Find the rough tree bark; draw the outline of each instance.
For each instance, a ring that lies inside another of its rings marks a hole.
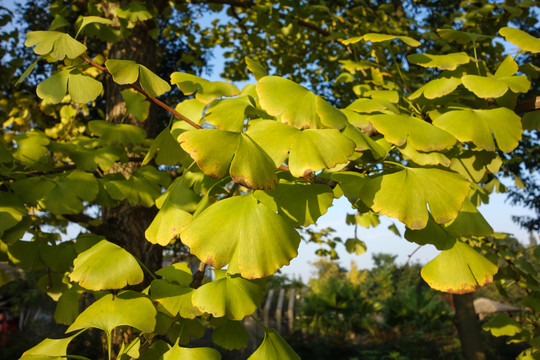
[[[458,331],[464,357],[468,360],[485,360],[486,356],[482,345],[481,336],[481,331],[474,308],[472,294],[465,294],[461,295],[453,294],[453,301],[455,309],[455,321]]]

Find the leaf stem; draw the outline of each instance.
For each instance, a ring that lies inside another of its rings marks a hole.
[[[136,257],[135,258],[139,264],[153,279],[154,280],[158,279],[157,278],[154,273],[150,270],[149,269],[141,260]]]
[[[383,163],[396,166],[406,169],[407,167],[399,163],[391,161],[384,161]]]
[[[403,83],[404,88],[408,93],[409,91],[409,90],[404,77],[401,71],[399,64],[390,47],[390,44],[388,47],[389,53],[391,57],[396,65],[399,75]]]
[[[254,315],[250,315],[251,317],[261,328],[266,329],[266,328]]]
[[[477,41],[473,40],[473,49],[475,61],[476,66],[478,74],[478,76],[481,76],[480,70],[478,62],[477,51],[476,46],[476,42]]]

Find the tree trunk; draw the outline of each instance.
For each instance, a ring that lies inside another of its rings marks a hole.
[[[472,294],[465,294],[461,295],[453,294],[453,301],[455,309],[455,321],[458,331],[464,357],[468,360],[485,360],[486,358],[483,348],[481,338],[481,331],[474,308]]]

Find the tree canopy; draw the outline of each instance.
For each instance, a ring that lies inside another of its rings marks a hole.
[[[108,339],[108,358],[180,357],[219,359],[216,349],[189,347],[191,338],[202,336],[206,327],[230,333],[213,341],[225,349],[246,347],[242,319],[252,314],[261,303],[265,280],[297,256],[301,228],[315,223],[338,197],[345,196],[358,211],[356,222],[386,214],[406,225],[405,239],[420,245],[433,244],[442,252],[422,269],[421,276],[434,289],[460,295],[492,282],[501,264],[497,255],[485,257],[478,250],[496,246],[493,230],[476,208],[494,191],[504,191],[499,176],[513,174],[517,185],[534,184],[537,167],[539,117],[538,102],[538,10],[531,1],[488,2],[334,1],[316,3],[295,0],[274,2],[241,0],[176,2],[30,1],[21,10],[27,26],[25,35],[10,29],[2,32],[0,175],[0,258],[18,267],[43,272],[42,289],[58,302],[55,319],[68,327],[65,339],[47,339],[25,353],[21,359],[63,357],[71,340],[89,328],[101,329]],[[273,329],[264,328],[264,340],[249,359],[294,359],[299,357]],[[203,72],[216,45],[225,48],[225,81],[207,81]],[[193,269],[176,260],[164,267],[163,250],[178,249],[201,262]],[[524,329],[515,337],[530,344],[524,355],[540,352],[537,330]],[[75,239],[62,240],[58,232],[75,223],[84,229]],[[208,27],[195,20],[207,11],[222,15]],[[96,301],[79,312],[80,296],[92,296]],[[120,327],[128,334],[126,343],[112,338]],[[212,267],[215,280],[202,284],[207,267]],[[2,22],[11,22],[13,14],[2,8]],[[241,89],[230,81],[253,79]],[[356,240],[346,247],[355,253],[362,244]],[[528,284],[532,298],[539,289]],[[523,224],[537,230],[535,221]]]

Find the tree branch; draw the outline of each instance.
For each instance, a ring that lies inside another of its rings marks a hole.
[[[535,96],[537,97],[528,98],[521,101],[517,103],[515,110],[515,112],[519,114],[521,113],[525,113],[534,111],[540,109],[540,96]]]

